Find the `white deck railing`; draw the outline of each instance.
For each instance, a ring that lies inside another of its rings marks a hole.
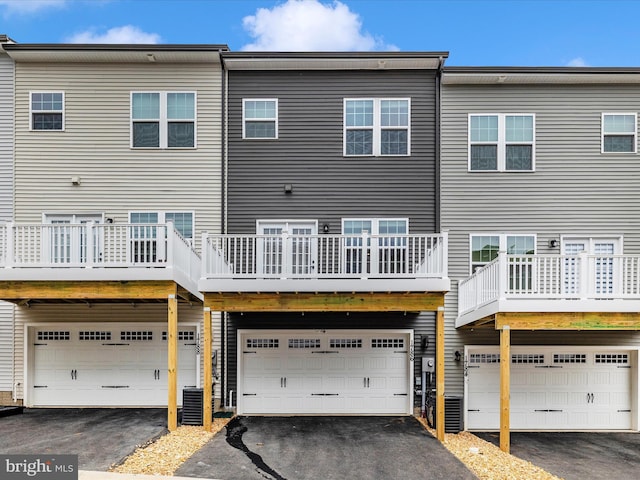
[[[584,253],[577,255],[509,255],[501,252],[495,260],[476,271],[473,275],[459,282],[458,303],[460,316],[494,301],[502,299],[509,300],[528,299],[570,300],[640,299],[640,255],[588,255]]]
[[[0,224],[0,268],[93,268],[170,267],[193,279],[199,278],[201,260],[190,241],[182,237],[174,228],[172,223],[162,224],[101,224],[90,222],[79,224],[64,223],[50,224],[18,224],[12,223]]]
[[[278,235],[224,235],[204,234],[202,238],[203,277],[210,279],[232,278],[247,279],[289,278],[294,279],[317,278],[338,279],[361,278],[447,278],[447,234],[417,235],[300,235],[284,234]]]

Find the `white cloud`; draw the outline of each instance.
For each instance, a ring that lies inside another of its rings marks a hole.
[[[131,25],[116,27],[110,29],[103,33],[100,33],[94,30],[90,30],[78,33],[67,39],[68,43],[107,44],[156,44],[161,42],[160,35],[153,33],[147,33],[135,26]]]
[[[358,14],[351,11],[348,6],[336,0],[331,3],[322,3],[317,0],[288,0],[270,9],[259,8],[254,15],[243,17],[243,27],[255,41],[244,46],[241,50],[284,51],[353,51],[398,50],[395,46],[385,44],[382,40],[362,31],[362,23]]]
[[[568,62],[566,66],[573,67],[584,67],[588,66],[588,65],[585,60],[581,57],[576,57]]]
[[[28,14],[49,8],[59,8],[63,7],[67,4],[67,0],[0,0],[0,6],[6,7],[6,14]]]

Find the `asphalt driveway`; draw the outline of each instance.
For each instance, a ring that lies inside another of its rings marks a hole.
[[[0,418],[0,452],[4,454],[78,454],[79,469],[105,471],[113,464],[117,463],[134,451],[137,445],[144,444],[166,432],[166,409],[25,409],[24,413]]]
[[[175,476],[215,478],[225,480],[263,480],[267,478],[277,480],[332,479],[369,480],[373,479],[434,480],[470,480],[478,478],[452,455],[412,417],[237,417],[228,424],[226,431],[221,432],[176,471]]]
[[[638,478],[640,470],[640,433],[554,432],[511,432],[511,453],[515,456],[526,460],[565,480],[626,479]],[[499,433],[480,433],[474,432],[475,435],[499,446]]]

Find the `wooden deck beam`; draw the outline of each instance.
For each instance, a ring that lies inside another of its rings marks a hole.
[[[18,303],[30,300],[134,300],[167,299],[168,295],[177,295],[177,286],[175,282],[168,281],[0,281],[0,300]]]
[[[640,312],[504,312],[496,314],[495,328],[500,330],[507,324],[511,330],[608,330],[640,330]]]
[[[286,311],[303,312],[353,311],[435,311],[440,307],[444,306],[444,292],[432,293],[323,293],[205,293],[205,306],[214,311],[239,312],[282,312]]]

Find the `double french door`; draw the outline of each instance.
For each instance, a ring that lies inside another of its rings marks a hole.
[[[621,239],[613,238],[567,238],[563,240],[564,268],[564,293],[571,294],[578,294],[585,285],[589,289],[589,293],[600,295],[609,295],[615,293],[617,287],[616,282],[616,267],[614,255],[621,254]],[[578,255],[584,252],[588,257],[586,265]],[[582,283],[585,278],[587,282]]]
[[[47,215],[45,218],[47,234],[43,235],[43,256],[52,264],[83,264],[89,261],[94,262],[100,261],[101,239],[96,230],[92,231],[87,228],[87,223],[102,223],[102,215],[98,214],[92,215],[80,215],[67,214],[63,215]]]
[[[315,272],[317,259],[317,223],[313,221],[270,221],[268,222],[258,222],[257,228],[258,236],[256,248],[257,270],[261,274],[277,276],[301,275],[306,276],[311,275]]]

